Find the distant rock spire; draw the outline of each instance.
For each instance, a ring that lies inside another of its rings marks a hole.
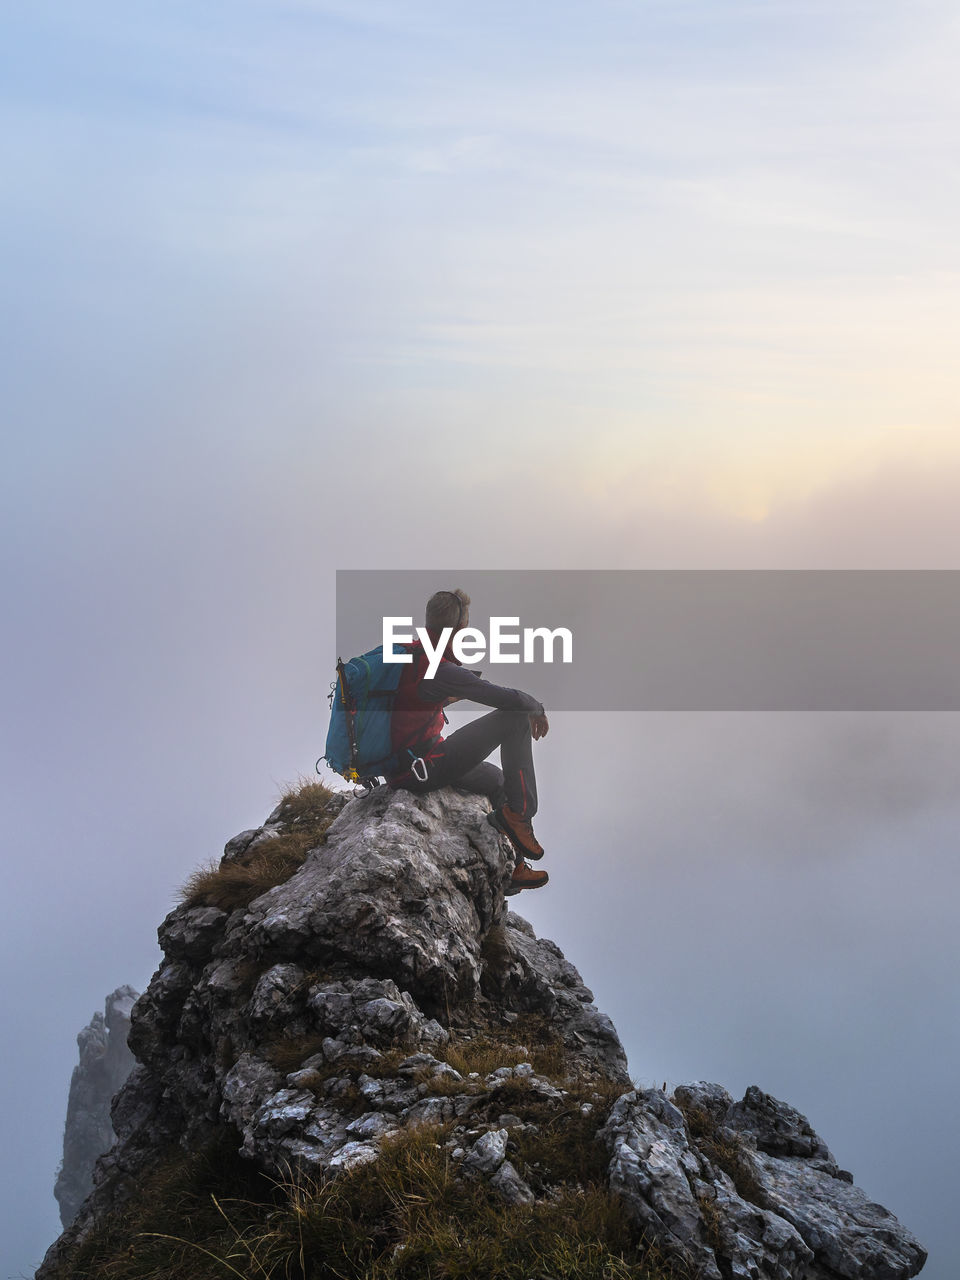
[[[131,1010],[139,995],[131,986],[123,985],[106,997],[104,1013],[96,1012],[88,1025],[78,1034],[79,1062],[72,1074],[64,1135],[63,1160],[54,1189],[64,1227],[69,1226],[92,1189],[92,1173],[97,1158],[109,1150],[115,1140],[110,1113],[112,1099],[125,1082],[136,1062],[127,1044]]]

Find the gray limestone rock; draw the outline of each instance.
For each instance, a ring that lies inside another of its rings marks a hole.
[[[162,949],[169,959],[194,962],[206,959],[224,931],[228,918],[228,913],[216,907],[201,906],[185,910],[179,909],[171,912],[160,927],[159,940]]]
[[[883,1207],[872,1203],[841,1169],[804,1115],[753,1086],[737,1104],[719,1085],[699,1083],[677,1088],[673,1101],[658,1090],[637,1091],[620,1097],[600,1135],[611,1151],[610,1185],[622,1199],[634,1221],[679,1262],[711,1280],[729,1276],[753,1280],[907,1280],[921,1270],[927,1254],[911,1234]]]
[[[305,970],[294,964],[277,964],[268,969],[258,980],[245,1010],[245,1014],[251,1025],[257,1027],[275,1025],[281,1021],[288,1025],[298,1015],[306,1004],[307,988]]]
[[[245,923],[252,945],[283,958],[313,957],[321,963],[341,962],[367,973],[390,976],[434,1017],[444,1013],[448,1003],[472,998],[479,993],[482,939],[502,908],[502,890],[511,870],[496,833],[483,819],[478,800],[450,789],[422,796],[383,788],[347,804],[328,832],[325,845],[310,855],[298,873],[252,903]]]
[[[92,1176],[96,1160],[111,1148],[115,1139],[110,1113],[112,1099],[127,1079],[136,1062],[127,1044],[131,1009],[139,995],[131,986],[121,986],[106,998],[104,1013],[95,1013],[89,1025],[78,1034],[79,1062],[72,1073],[63,1143],[63,1159],[54,1190],[64,1228],[70,1225],[93,1186]]]
[[[810,1273],[853,1278],[872,1276],[894,1279],[916,1275],[926,1259],[926,1251],[886,1208],[871,1201],[861,1189],[819,1167],[815,1161],[790,1156],[777,1157],[759,1153],[757,1160],[757,1176],[766,1206],[797,1230],[814,1254],[819,1271]]]
[[[691,1144],[682,1112],[659,1090],[648,1090],[623,1095],[614,1106],[602,1135],[612,1151],[609,1172],[610,1187],[623,1199],[637,1225],[667,1253],[689,1266],[706,1280],[723,1280],[707,1238],[697,1194],[697,1184],[707,1184],[710,1174],[698,1152]]]
[[[231,1123],[242,1133],[248,1132],[252,1126],[256,1116],[267,1098],[275,1096],[280,1086],[281,1075],[269,1064],[252,1053],[243,1053],[224,1076],[220,1086],[221,1100],[220,1113],[223,1119]]]
[[[537,939],[531,926],[513,911],[507,911],[488,933],[485,943],[484,989],[490,997],[510,1011],[536,1013],[555,1019],[570,1054],[590,1067],[602,1063],[604,1074],[618,1076],[628,1085],[626,1056],[611,1020],[594,1006],[592,992],[584,985],[578,972],[549,939]]]
[[[723,1123],[731,1129],[750,1136],[759,1151],[776,1156],[794,1156],[817,1161],[836,1175],[838,1165],[823,1140],[814,1132],[808,1120],[795,1109],[765,1093],[754,1085],[747,1089],[743,1100],[730,1106],[723,1117]]]
[[[502,1165],[506,1156],[506,1146],[509,1136],[506,1128],[487,1131],[477,1139],[463,1160],[463,1169],[469,1173],[488,1176],[492,1174]]]
[[[536,1198],[533,1192],[526,1182],[522,1179],[513,1165],[509,1160],[504,1161],[490,1179],[490,1185],[495,1188],[507,1203],[511,1205],[529,1205],[534,1203]]]
[[[221,862],[230,862],[238,860],[247,850],[262,828],[247,829],[239,833],[226,842]]]

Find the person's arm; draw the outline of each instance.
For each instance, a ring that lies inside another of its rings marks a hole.
[[[451,698],[468,700],[499,709],[523,711],[535,716],[544,716],[544,706],[531,695],[519,690],[491,683],[464,667],[451,662],[442,662],[433,680],[424,678],[419,687],[419,694],[424,701],[439,702]]]

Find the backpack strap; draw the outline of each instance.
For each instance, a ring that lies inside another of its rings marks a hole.
[[[356,773],[357,754],[356,727],[356,704],[348,690],[344,665],[342,661],[338,656],[337,665],[339,691],[344,708],[350,755],[350,763],[352,771]]]

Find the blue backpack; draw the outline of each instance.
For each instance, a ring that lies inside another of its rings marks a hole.
[[[349,781],[376,786],[379,776],[402,771],[402,765],[391,744],[391,722],[393,706],[404,664],[384,662],[382,645],[347,662],[337,661],[337,681],[332,687],[330,721],[322,760]],[[395,645],[394,653],[402,651]]]

